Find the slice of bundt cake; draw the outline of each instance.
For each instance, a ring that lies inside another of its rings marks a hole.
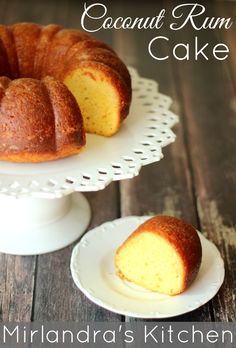
[[[115,261],[119,276],[147,289],[170,295],[175,295],[180,293],[190,286],[196,277],[200,268],[202,251],[200,240],[198,234],[194,228],[182,220],[173,217],[163,216],[157,216],[148,220],[138,227],[121,246],[116,252]]]

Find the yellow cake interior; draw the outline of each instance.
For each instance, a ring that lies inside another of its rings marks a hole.
[[[156,234],[145,231],[129,239],[118,251],[116,255],[115,261],[119,276],[146,288],[147,289],[170,295],[174,295],[179,293],[182,291],[184,278],[184,266],[179,255],[168,241]]]
[[[120,99],[117,90],[113,85],[110,79],[104,72],[89,67],[77,69],[71,74],[65,78],[64,82],[76,99],[79,105],[84,121],[85,130],[88,132],[106,136],[110,136],[117,132],[120,122]]]

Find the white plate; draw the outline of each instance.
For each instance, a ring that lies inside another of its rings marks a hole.
[[[83,293],[92,301],[98,305],[116,313],[133,317],[146,318],[165,318],[177,316],[191,311],[203,305],[215,296],[223,282],[224,278],[224,263],[216,246],[199,233],[202,245],[203,256],[199,273],[193,284],[182,294],[175,296],[169,296],[149,291],[141,287],[134,285],[129,282],[120,279],[116,274],[116,270],[114,264],[114,256],[117,249],[130,234],[134,230],[150,216],[146,217],[127,217],[115,220],[104,224],[88,232],[75,247],[72,254],[71,263],[71,268],[72,276],[76,284]]]

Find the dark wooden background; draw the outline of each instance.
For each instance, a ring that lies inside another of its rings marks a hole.
[[[174,128],[178,138],[175,143],[164,149],[164,158],[161,162],[143,168],[139,176],[134,179],[112,184],[103,191],[86,194],[92,207],[93,215],[90,228],[121,216],[153,213],[174,215],[184,218],[195,226],[217,245],[225,261],[226,273],[225,282],[216,297],[204,306],[191,313],[175,318],[181,321],[236,321],[236,203],[235,176],[236,162],[236,93],[236,24],[229,30],[206,30],[198,32],[188,27],[178,32],[170,32],[166,26],[157,33],[151,30],[128,31],[114,30],[100,30],[95,36],[113,46],[126,63],[137,68],[141,75],[159,81],[161,91],[171,96],[174,100],[173,109],[180,117],[180,123]],[[5,321],[55,320],[90,321],[127,321],[132,320],[105,310],[91,303],[75,286],[70,275],[69,264],[72,246],[60,251],[42,256],[18,257],[0,254],[0,320]],[[35,21],[43,24],[58,23],[68,27],[80,27],[80,19],[83,9],[83,1],[55,0],[43,0],[38,1],[22,0],[0,0],[0,22],[9,24],[20,21]],[[162,52],[171,53],[171,47],[177,42],[191,42],[192,48],[194,35],[198,35],[201,43],[209,42],[211,47],[221,40],[230,46],[230,59],[219,62],[212,58],[207,61],[179,61],[171,59],[159,62],[150,57],[147,51],[148,42],[156,35],[164,35],[170,38],[169,44],[161,47]],[[109,13],[113,16],[155,16],[163,6],[169,11],[177,1],[168,1],[139,2],[127,1],[107,1]],[[236,17],[236,3],[223,1],[213,2],[205,2],[209,16]]]

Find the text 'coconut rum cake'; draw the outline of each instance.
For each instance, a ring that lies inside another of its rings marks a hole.
[[[201,263],[202,251],[200,239],[196,230],[189,224],[181,220],[174,217],[164,216],[156,216],[148,220],[139,226],[118,249],[115,256],[115,264],[118,270],[118,276],[150,290],[170,295],[176,295],[184,291],[192,284],[198,273]]]
[[[131,81],[129,73],[125,65],[111,48],[107,45],[78,30],[72,29],[65,29],[61,26],[52,24],[45,26],[34,23],[19,23],[9,26],[0,25],[0,160],[7,160],[21,162],[37,162],[55,159],[78,153],[85,144],[85,131],[104,136],[111,136],[119,130],[121,123],[128,115],[131,99]]]

